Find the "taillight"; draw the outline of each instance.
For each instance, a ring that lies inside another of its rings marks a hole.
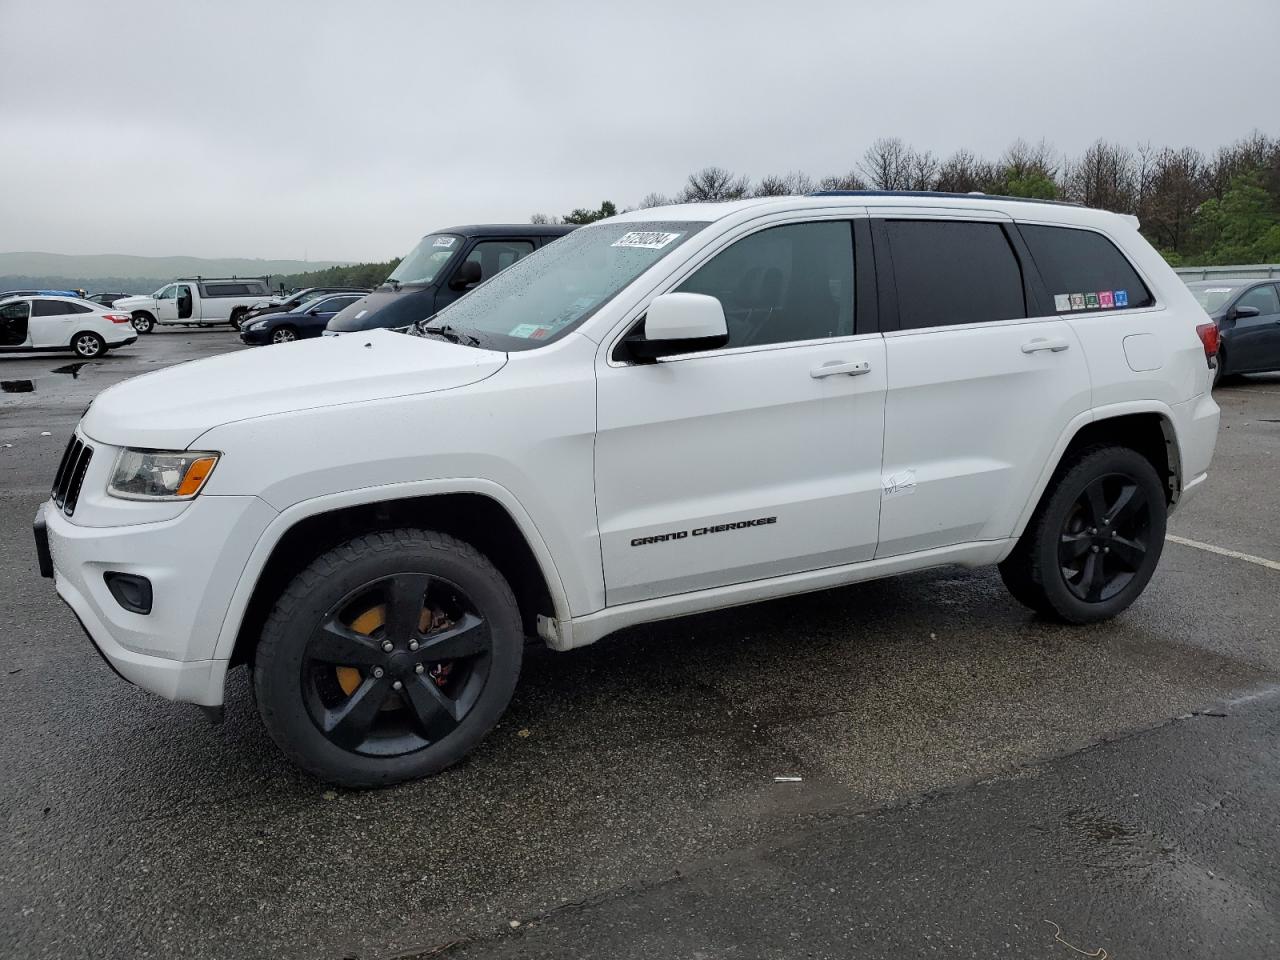
[[[1215,357],[1219,349],[1220,338],[1218,326],[1214,323],[1197,325],[1196,331],[1202,343],[1207,362]]]
[[[114,323],[122,324],[131,322],[131,316],[126,314],[108,313],[102,315],[104,319],[108,320]]]

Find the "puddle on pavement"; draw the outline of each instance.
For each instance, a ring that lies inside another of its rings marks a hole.
[[[43,376],[33,379],[0,380],[0,392],[9,393],[29,393],[36,392],[39,384],[48,378]],[[50,375],[69,376],[73,379],[78,379],[82,369],[89,365],[89,361],[78,361],[54,368],[50,371]]]
[[[1178,852],[1177,847],[1147,830],[1124,823],[1093,810],[1069,810],[1066,818],[1084,847],[1082,859],[1086,860],[1091,873],[1097,876],[1113,875],[1123,871],[1152,869],[1176,859]]]

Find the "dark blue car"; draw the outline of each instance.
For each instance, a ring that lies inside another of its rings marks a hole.
[[[317,297],[288,312],[270,314],[243,324],[240,330],[240,339],[248,345],[260,345],[292,342],[296,340],[321,336],[331,317],[363,296],[360,292]]]

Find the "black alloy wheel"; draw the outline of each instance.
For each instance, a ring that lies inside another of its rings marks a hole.
[[[1081,493],[1066,518],[1059,539],[1058,555],[1062,575],[1071,594],[1084,602],[1095,603],[1110,600],[1122,591],[1145,564],[1151,530],[1151,521],[1145,492],[1132,478],[1119,474],[1108,474],[1092,480]]]
[[[324,737],[341,749],[372,756],[401,756],[441,741],[456,729],[479,700],[488,679],[493,650],[488,623],[458,584],[426,574],[404,573],[373,580],[337,602],[325,614],[306,647],[302,664],[303,693],[310,717]]]

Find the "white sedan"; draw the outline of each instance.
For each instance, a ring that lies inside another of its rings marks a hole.
[[[0,353],[73,351],[79,357],[87,359],[102,356],[108,349],[125,346],[135,342],[138,335],[132,325],[130,314],[74,297],[45,296],[21,296],[0,301]]]

